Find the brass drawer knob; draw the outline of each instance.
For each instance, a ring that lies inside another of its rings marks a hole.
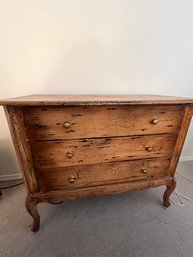
[[[73,157],[73,153],[71,152],[67,152],[66,155],[67,158],[70,159]]]
[[[146,168],[142,168],[141,171],[144,175],[145,174],[147,173],[147,169]]]
[[[73,184],[75,182],[76,178],[73,176],[69,178],[69,183]]]
[[[153,148],[151,147],[146,147],[146,149],[148,152],[152,152],[153,150]]]
[[[158,119],[154,119],[150,122],[155,125],[158,124],[159,120]]]
[[[71,124],[68,122],[64,122],[63,126],[65,127],[63,128],[67,128],[65,129],[70,128]]]

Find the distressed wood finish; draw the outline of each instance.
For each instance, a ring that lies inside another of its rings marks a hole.
[[[54,200],[58,201],[65,200],[71,200],[83,197],[94,196],[106,196],[114,194],[117,194],[129,191],[130,190],[141,190],[149,188],[153,188],[164,185],[170,185],[172,180],[172,177],[168,176],[164,177],[160,177],[162,178],[140,180],[128,181],[122,183],[118,183],[103,185],[101,185],[90,187],[77,188],[73,190],[59,190],[55,191],[45,192],[34,193],[33,195],[33,199],[37,199],[37,204],[43,202],[50,202]]]
[[[174,176],[176,168],[189,126],[193,112],[193,99],[159,96],[117,96],[107,95],[103,96],[49,95],[34,95],[10,99],[0,101],[4,108],[27,191],[26,208],[33,219],[32,231],[36,232],[39,228],[40,218],[37,207],[39,203],[53,201],[79,198],[88,196],[109,195],[134,190],[140,190],[163,185],[167,187],[163,197],[163,205],[167,208],[170,204],[169,198],[176,185]]]
[[[22,109],[17,107],[7,106],[9,107],[4,107],[5,112],[10,131],[14,145],[16,154],[24,180],[26,188],[28,193],[37,192],[39,189],[35,171],[31,154],[30,147],[28,143],[23,117]]]
[[[167,188],[164,194],[163,199],[163,203],[164,207],[168,208],[171,204],[170,203],[169,198],[172,193],[174,190],[176,186],[176,181],[174,177],[173,177],[171,181],[167,186]]]
[[[37,232],[39,230],[40,222],[40,218],[37,208],[38,202],[36,198],[30,197],[32,196],[28,194],[26,198],[25,204],[26,208],[26,209],[30,215],[31,215],[33,219],[33,223],[32,230],[33,232]]]
[[[191,121],[193,109],[193,106],[191,105],[186,107],[184,116],[183,117],[183,121],[182,119],[180,131],[177,139],[174,151],[172,157],[169,169],[169,173],[170,172],[173,177],[179,160],[182,149],[183,146],[185,141],[186,135],[188,131],[189,125]]]
[[[179,130],[184,110],[184,106],[173,105],[169,108],[166,106],[144,106],[142,109],[139,105],[134,108],[131,106],[97,106],[88,106],[59,108],[24,108],[24,114],[28,138],[31,140],[43,140],[66,139],[102,137],[140,135],[149,134],[157,134],[178,132]]]
[[[150,95],[92,95],[73,95],[67,94],[63,95],[51,94],[43,94],[39,95],[35,94],[33,95],[24,96],[7,99],[0,100],[0,105],[13,106],[71,106],[69,105],[78,106],[90,106],[97,105],[97,106],[101,105],[105,106],[106,105],[146,105],[168,105],[179,104],[179,105],[192,103],[192,99],[190,98],[170,96]]]
[[[84,164],[104,163],[105,162],[120,161],[138,159],[142,158],[163,157],[170,157],[173,151],[177,136],[176,134],[168,134],[164,135],[136,136],[130,137],[114,138],[92,139],[71,140],[61,141],[48,141],[31,143],[31,147],[34,163],[36,168],[40,169],[42,168],[70,166]],[[72,157],[68,159],[68,153],[71,153]]]
[[[117,162],[88,165],[72,166],[60,168],[53,168],[38,170],[37,174],[41,192],[47,192],[55,190],[69,189],[73,189],[81,187],[87,187],[100,185],[104,185],[109,183],[120,183],[126,181],[131,181],[149,179],[166,176],[169,175],[168,170],[170,159],[155,158],[155,159],[136,160],[132,161]]]

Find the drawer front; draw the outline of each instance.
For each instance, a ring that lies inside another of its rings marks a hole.
[[[184,106],[173,106],[98,106],[67,107],[41,108],[24,108],[24,114],[27,132],[29,140],[44,140],[65,139],[88,138],[135,135],[154,134],[178,132],[183,116]]]
[[[85,187],[101,185],[131,181],[137,180],[148,179],[167,176],[168,174],[169,159],[157,159],[147,160],[149,159],[130,161],[109,163],[90,165],[71,166],[60,168],[38,170],[37,175],[40,188],[41,191],[45,191],[60,190],[68,188],[71,189],[81,187]]]
[[[59,167],[68,166],[89,164],[128,160],[145,158],[160,157],[169,157],[172,153],[176,141],[177,135],[175,134],[168,134],[164,135],[138,136],[130,137],[114,138],[92,139],[71,140],[61,141],[55,141],[33,142],[31,144],[31,149],[34,161],[35,167],[39,169],[40,168]]]

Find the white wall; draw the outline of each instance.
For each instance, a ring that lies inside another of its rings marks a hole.
[[[184,96],[193,97],[193,14],[193,1],[189,0],[185,1],[175,0],[168,1],[144,0],[59,0],[35,0],[31,1],[19,0],[0,0],[0,98],[36,93],[95,93],[158,94]],[[0,174],[10,174],[19,172],[3,112],[1,110],[0,115],[1,124],[0,129]],[[193,128],[191,128],[184,148],[183,155],[193,155]]]

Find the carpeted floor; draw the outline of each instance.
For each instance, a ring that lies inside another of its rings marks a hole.
[[[173,205],[167,210],[160,205],[162,201],[162,197],[165,187],[140,191],[130,192],[107,197],[88,198],[65,202],[59,205],[45,204],[39,204],[39,210],[41,217],[41,230],[35,234],[31,233],[29,226],[32,221],[24,208],[25,192],[23,185],[11,189],[3,190],[3,197],[0,203],[0,257],[110,257],[189,257],[193,256],[193,203],[185,201],[185,207],[178,207]],[[177,189],[193,199],[193,184],[178,175],[176,176],[178,184]],[[183,162],[178,166],[178,171],[193,179],[193,162]],[[178,201],[174,194],[171,199]]]

